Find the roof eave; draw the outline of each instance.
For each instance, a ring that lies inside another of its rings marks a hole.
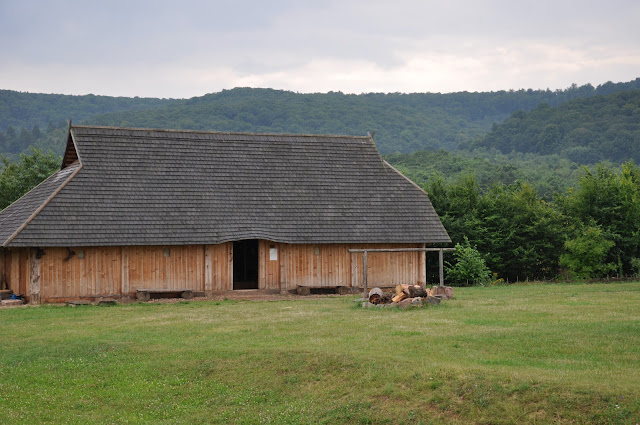
[[[81,163],[80,166],[68,176],[58,188],[49,196],[45,200],[25,221],[12,235],[2,243],[1,247],[9,247],[11,242],[21,233],[24,229],[50,202],[75,176],[82,168]],[[42,184],[44,184],[49,178],[53,177],[54,173],[48,178],[37,186],[30,190],[27,194],[23,195],[23,197],[28,195],[32,191]]]

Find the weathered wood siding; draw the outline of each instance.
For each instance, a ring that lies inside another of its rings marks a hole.
[[[422,248],[424,244],[358,244],[297,245],[281,244],[281,280],[283,289],[294,289],[297,285],[320,287],[343,286],[363,286],[362,266],[363,262],[362,254],[348,253],[348,249],[378,248]],[[368,284],[386,286],[402,283],[417,283],[424,284],[426,280],[425,263],[425,252],[404,252],[400,253],[368,253]]]
[[[233,290],[233,242],[228,242],[217,245],[207,245],[204,247],[205,259],[205,291],[209,293],[213,291]]]
[[[350,255],[348,251],[349,246],[342,244],[316,245],[295,245],[283,244],[281,252],[283,265],[282,281],[287,289],[295,289],[296,285],[317,287],[326,286],[350,286]]]
[[[259,289],[270,290],[280,290],[280,261],[281,255],[280,248],[282,244],[275,243],[265,240],[259,240],[259,244],[258,285]],[[271,259],[271,248],[275,249],[275,259]]]
[[[14,293],[19,294],[28,295],[29,281],[29,249],[11,249],[9,250],[3,250],[0,254],[0,275],[2,275],[6,278],[9,289],[13,290]]]
[[[81,297],[110,296],[121,296],[121,259],[119,247],[88,247],[86,248],[71,248],[72,253],[66,248],[51,248],[43,249],[44,253],[41,257],[41,271],[40,275],[41,287],[41,300],[48,300],[65,299]]]
[[[425,252],[368,252],[368,286],[390,286],[400,284],[426,284]],[[352,275],[351,286],[363,286],[363,253],[352,253]],[[423,248],[424,244],[365,244],[367,245],[352,246],[353,249],[363,249],[367,248],[376,249],[401,248]]]
[[[233,289],[233,242],[216,245],[96,247],[44,248],[36,262],[36,249],[12,249],[0,251],[0,272],[5,274],[10,288],[15,292],[38,298],[45,302],[63,301],[67,299],[107,296],[135,297],[137,289],[191,289],[209,294]],[[259,289],[279,291],[293,290],[298,285],[320,287],[363,286],[362,253],[349,253],[348,249],[379,248],[407,248],[424,247],[420,244],[349,244],[293,245],[259,240]],[[425,254],[421,252],[399,253],[368,253],[368,286],[386,286],[401,283],[425,283]],[[275,256],[271,256],[271,249],[275,249]]]
[[[195,291],[204,291],[205,255],[205,248],[201,245],[191,245],[189,246],[142,246],[122,247],[122,257],[128,260],[127,270],[128,268],[127,294],[134,297],[137,289],[191,289]],[[125,271],[125,280],[127,276]]]

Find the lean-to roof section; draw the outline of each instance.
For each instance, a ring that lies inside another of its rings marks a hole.
[[[76,162],[55,173],[19,199],[0,212],[0,246],[7,246],[47,205],[50,200],[66,185],[81,168],[80,162]]]

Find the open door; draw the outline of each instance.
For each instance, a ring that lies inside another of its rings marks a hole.
[[[233,244],[233,290],[246,289],[258,289],[258,253],[259,251],[257,239],[248,240],[234,241]]]

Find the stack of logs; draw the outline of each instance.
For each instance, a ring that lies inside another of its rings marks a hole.
[[[453,291],[451,287],[445,286],[435,286],[428,288],[418,285],[411,285],[401,284],[396,286],[394,293],[387,293],[376,287],[371,290],[368,295],[368,302],[364,301],[363,306],[381,306],[381,305],[402,307],[415,306],[423,306],[425,303],[433,305],[439,304],[441,300],[449,299],[453,297]]]

